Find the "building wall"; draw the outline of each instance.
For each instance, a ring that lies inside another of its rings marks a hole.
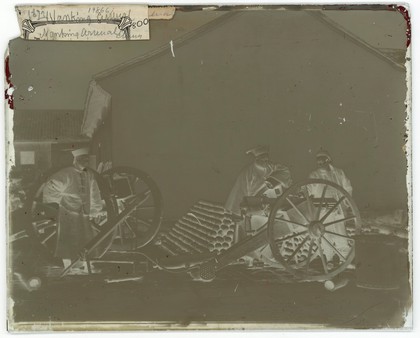
[[[63,43],[59,41],[34,41],[17,38],[10,42],[10,65],[15,89],[14,96],[21,98],[14,101],[15,109],[39,110],[52,109],[84,109],[86,95],[92,76],[97,73],[108,69],[120,63],[151,51],[184,34],[186,30],[195,28],[220,16],[220,11],[196,11],[193,17],[188,12],[176,12],[176,14],[172,20],[153,20],[150,25],[153,31],[153,39],[138,41],[95,41],[91,42],[81,41],[67,41]],[[54,49],[54,53],[44,53],[50,49]],[[34,91],[28,91],[29,86],[33,87]]]
[[[53,168],[58,170],[63,167],[72,165],[73,159],[70,149],[80,147],[88,147],[89,143],[83,142],[53,143],[49,141],[38,142],[34,141],[17,141],[14,143],[15,153],[15,167],[13,171],[19,177],[23,175],[33,183],[41,174],[47,172]],[[21,152],[33,152],[34,158],[34,164],[25,164],[21,163]]]
[[[105,162],[112,161],[112,141],[113,137],[112,132],[112,114],[109,114],[101,123],[101,124],[97,129],[94,134],[90,143],[91,154],[95,155],[97,164],[101,162]]]
[[[51,167],[51,143],[47,142],[15,142],[15,163],[17,168],[24,169],[34,169],[34,171],[43,172]],[[29,164],[25,165],[21,163],[21,152],[26,152],[34,152],[34,164]]]
[[[73,141],[75,142],[55,143],[51,145],[51,167],[58,169],[61,168],[72,165],[74,159],[70,149],[75,149],[83,147],[88,147],[91,145],[86,142],[81,142]]]
[[[327,148],[333,156],[335,164],[345,170],[354,187],[354,196],[360,208],[385,207],[399,208],[405,206],[407,193],[405,185],[406,163],[403,151],[405,108],[405,72],[397,69],[339,34],[305,12],[281,12],[254,11],[242,13],[204,35],[180,47],[174,45],[175,58],[169,53],[104,79],[99,82],[112,95],[113,159],[115,165],[129,165],[148,171],[157,182],[163,193],[166,216],[177,217],[186,211],[188,207],[200,198],[224,202],[239,172],[250,159],[244,154],[245,150],[257,144],[271,144],[273,159],[290,167],[295,181],[305,179],[315,166],[314,155],[320,147]]]

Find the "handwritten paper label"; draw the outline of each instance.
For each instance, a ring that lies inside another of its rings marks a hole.
[[[149,7],[148,10],[148,16],[150,20],[167,20],[172,19],[175,13],[175,7],[171,6],[168,6],[164,7]]]
[[[149,40],[149,28],[148,5],[51,5],[49,6],[16,6],[17,15],[21,30],[21,37],[25,39],[34,40],[78,40],[82,41],[105,40]]]

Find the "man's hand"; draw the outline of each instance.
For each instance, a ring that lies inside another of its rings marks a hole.
[[[92,215],[90,218],[90,220],[97,224],[101,224],[107,217],[107,214],[105,210],[100,210],[96,215]]]

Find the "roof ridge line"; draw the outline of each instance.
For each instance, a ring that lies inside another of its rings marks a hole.
[[[169,44],[165,44],[150,52],[134,58],[119,64],[106,70],[93,75],[93,80],[99,80],[111,76],[116,75],[127,70],[136,65],[141,64],[155,57],[162,55],[167,51],[171,49],[171,47]],[[187,33],[172,41],[178,45],[176,46],[181,46],[190,41],[201,36],[202,35],[217,27],[217,26],[226,22],[232,17],[237,16],[243,13],[238,11],[232,11],[199,27],[190,32]]]
[[[374,55],[380,59],[386,62],[395,68],[401,71],[406,71],[405,66],[400,64],[383,53],[377,48],[374,47],[367,42],[352,33],[338,23],[324,15],[324,14],[318,11],[312,11],[307,13],[317,19],[328,26],[332,30],[336,32],[344,33],[349,39],[349,40],[363,49]]]

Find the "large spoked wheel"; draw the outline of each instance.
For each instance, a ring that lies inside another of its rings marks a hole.
[[[139,170],[127,167],[117,167],[103,173],[102,176],[107,183],[114,203],[117,207],[119,213],[123,212],[126,208],[129,208],[135,204],[137,206],[117,229],[115,238],[112,249],[116,251],[127,250],[135,250],[143,247],[152,241],[159,230],[161,224],[163,208],[161,194],[156,184],[149,175]]]
[[[44,203],[43,193],[45,185],[50,181],[51,177],[59,171],[55,169],[47,172],[40,177],[31,190],[25,205],[25,211],[27,219],[25,226],[28,234],[34,240],[36,245],[47,259],[54,259],[57,243],[57,233],[59,229],[58,225],[59,205],[54,203]],[[99,232],[103,224],[110,218],[116,215],[116,211],[113,204],[108,190],[101,177],[97,172],[90,170],[93,174],[100,190],[100,194],[104,204],[104,209],[102,215],[96,219],[90,222],[95,234]],[[112,233],[107,240],[98,248],[97,255],[101,257],[111,244],[113,236]]]
[[[325,180],[311,179],[293,185],[277,199],[271,210],[268,223],[268,234],[269,242],[273,256],[280,263],[290,272],[302,280],[327,280],[344,271],[354,258],[355,252],[354,234],[360,231],[361,223],[360,213],[350,194],[337,184]]]

